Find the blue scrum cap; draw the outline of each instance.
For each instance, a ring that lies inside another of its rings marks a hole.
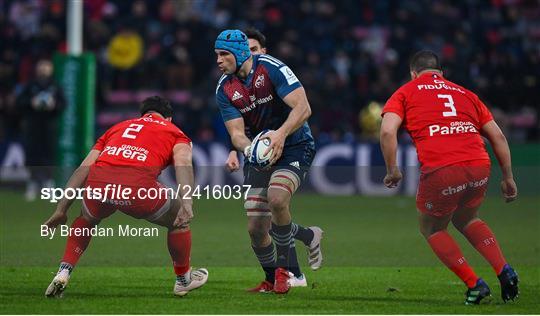
[[[219,34],[215,42],[215,49],[219,49],[229,51],[235,57],[236,61],[237,70],[241,67],[244,62],[252,55],[249,49],[248,39],[246,35],[240,30],[225,30]]]

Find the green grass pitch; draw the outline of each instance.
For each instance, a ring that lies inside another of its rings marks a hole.
[[[52,241],[40,236],[39,226],[54,209],[50,203],[42,201],[27,203],[18,192],[0,191],[0,313],[76,314],[200,314],[385,314],[389,313],[420,314],[531,314],[540,312],[540,197],[522,197],[513,204],[504,204],[498,196],[489,196],[482,209],[482,216],[495,232],[506,256],[519,273],[521,280],[521,295],[515,303],[503,304],[500,298],[498,282],[490,267],[453,228],[450,233],[457,238],[467,259],[492,288],[493,296],[492,304],[470,307],[462,304],[465,289],[461,282],[439,262],[418,232],[414,199],[410,197],[327,197],[312,195],[299,195],[294,198],[292,209],[294,220],[303,226],[320,225],[325,231],[323,246],[325,260],[323,268],[315,273],[307,268],[304,246],[297,243],[300,261],[309,283],[308,288],[293,288],[287,296],[248,294],[244,290],[262,280],[262,273],[251,250],[247,233],[245,215],[240,201],[197,201],[195,205],[196,216],[192,225],[193,239],[192,266],[209,268],[209,284],[183,298],[177,298],[172,295],[174,276],[166,246],[166,231],[160,228],[159,237],[134,237],[94,238],[73,274],[64,299],[46,299],[42,294],[55,273],[65,244],[65,237],[55,237]],[[119,224],[129,224],[140,228],[152,225],[118,213],[102,223],[102,227],[115,227]],[[69,223],[76,217],[79,207],[72,207]]]

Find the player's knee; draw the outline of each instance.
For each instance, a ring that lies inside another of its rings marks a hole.
[[[436,225],[420,225],[419,229],[424,238],[427,239],[432,235],[436,233],[441,230],[440,228],[435,226]]]
[[[464,229],[466,225],[462,225],[464,224],[460,221],[456,219],[452,219],[452,223],[455,228],[461,233],[463,233]]]
[[[84,212],[82,212],[81,215],[81,217],[87,221],[90,225],[94,226],[99,224],[100,223],[100,219],[95,218]]]
[[[420,226],[419,230],[422,235],[425,239],[428,239],[432,234],[431,230],[421,227]]]
[[[461,233],[463,234],[468,226],[472,223],[481,220],[477,218],[470,218],[465,220],[460,218],[453,218],[452,221],[453,226]]]

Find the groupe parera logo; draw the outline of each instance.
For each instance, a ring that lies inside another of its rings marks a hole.
[[[439,135],[461,134],[466,133],[478,133],[478,131],[472,122],[460,121],[455,121],[450,123],[450,126],[435,124],[429,126],[429,132],[430,136]]]
[[[100,155],[109,155],[121,157],[128,159],[142,161],[146,161],[149,151],[145,148],[134,146],[123,144],[125,145],[119,146],[106,146]]]

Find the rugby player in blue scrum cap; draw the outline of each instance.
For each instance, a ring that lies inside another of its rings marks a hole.
[[[304,179],[313,160],[315,152],[314,141],[307,120],[312,112],[304,89],[298,79],[289,67],[279,60],[269,55],[251,55],[247,36],[239,30],[225,30],[219,34],[215,42],[215,50],[218,68],[224,73],[218,82],[216,90],[216,100],[234,147],[249,157],[250,151],[251,139],[263,130],[271,130],[262,137],[270,140],[269,153],[271,150],[270,167],[262,169],[246,160],[244,167],[244,184],[251,185],[244,204],[248,217],[248,227],[253,249],[265,273],[266,279],[251,292],[274,292],[282,295],[298,282],[305,286],[305,278],[300,271],[296,254],[294,240],[295,236],[308,246],[310,265],[313,270],[320,268],[322,261],[320,242],[322,238],[322,230],[316,226],[305,228],[292,222],[290,210],[290,200]]]

